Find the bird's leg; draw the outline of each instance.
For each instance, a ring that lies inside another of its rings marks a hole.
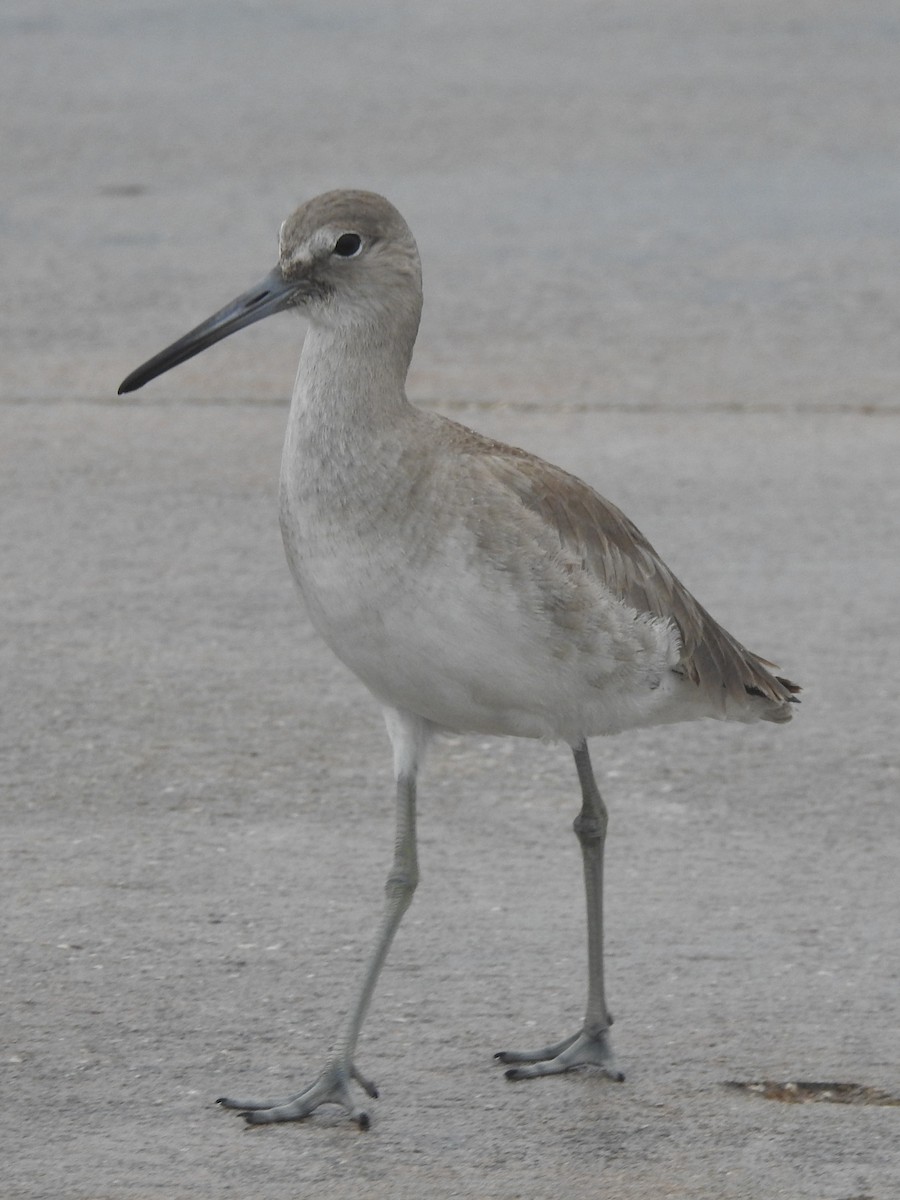
[[[588,963],[588,996],[584,1024],[578,1032],[558,1043],[530,1052],[505,1051],[495,1055],[501,1062],[519,1064],[506,1072],[507,1078],[514,1080],[564,1072],[581,1066],[598,1066],[611,1078],[621,1081],[625,1077],[616,1070],[609,1040],[609,1028],[613,1022],[605,1001],[603,955],[603,856],[608,814],[595,780],[586,742],[582,741],[573,750],[582,792],[582,808],[574,823],[574,829],[581,846],[584,870],[587,913]]]
[[[386,902],[382,921],[358,995],[339,1038],[322,1072],[312,1084],[301,1092],[278,1101],[260,1101],[222,1097],[218,1101],[223,1107],[239,1110],[249,1124],[259,1124],[297,1120],[306,1117],[322,1104],[337,1104],[344,1108],[362,1130],[369,1127],[369,1114],[355,1104],[349,1086],[354,1079],[370,1097],[377,1098],[377,1088],[359,1073],[353,1060],[357,1042],[379,975],[402,917],[411,902],[418,880],[416,840],[416,783],[419,755],[425,744],[427,732],[404,714],[389,712],[387,718],[395,753],[396,795],[396,834],[393,864],[385,886]]]

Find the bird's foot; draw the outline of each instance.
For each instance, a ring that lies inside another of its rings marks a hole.
[[[262,1101],[221,1097],[217,1101],[221,1106],[238,1111],[248,1124],[263,1124],[304,1119],[322,1104],[336,1104],[343,1108],[361,1130],[369,1129],[369,1114],[354,1103],[350,1090],[351,1080],[355,1080],[371,1098],[377,1098],[378,1092],[374,1084],[361,1075],[352,1063],[338,1060],[329,1064],[315,1081],[303,1091],[279,1101]]]
[[[607,1027],[596,1030],[582,1030],[558,1043],[532,1052],[501,1051],[494,1058],[505,1064],[528,1064],[515,1066],[505,1072],[507,1080],[516,1080],[566,1072],[584,1066],[598,1067],[610,1078],[618,1082],[624,1081],[624,1074],[616,1068]]]

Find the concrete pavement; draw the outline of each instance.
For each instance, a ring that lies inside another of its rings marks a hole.
[[[7,286],[0,310],[0,532],[3,808],[0,1007],[8,1097],[2,1193],[11,1200],[323,1196],[761,1200],[890,1200],[900,1184],[898,1107],[780,1103],[727,1089],[727,1080],[836,1080],[898,1094],[897,959],[898,394],[897,16],[893,5],[710,4],[510,5],[147,5],[13,3],[2,17],[0,235]],[[532,743],[450,738],[436,748],[422,782],[422,883],[376,996],[359,1061],[383,1088],[368,1136],[325,1114],[294,1128],[249,1131],[210,1104],[222,1091],[288,1091],[316,1070],[374,925],[391,841],[389,749],[376,707],[312,634],[283,564],[274,506],[281,433],[300,334],[287,317],[249,330],[123,404],[112,393],[126,371],[269,269],[278,221],[299,197],[346,182],[385,190],[418,234],[426,270],[426,316],[410,386],[413,397],[564,464],[627,510],[694,592],[738,636],[805,684],[804,705],[788,729],[688,725],[595,743],[610,810],[609,988],[625,1085],[580,1076],[510,1086],[489,1058],[496,1048],[569,1030],[583,1004],[583,912],[573,818],[577,788],[566,752]]]

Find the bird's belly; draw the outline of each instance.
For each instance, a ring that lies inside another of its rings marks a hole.
[[[607,596],[604,612],[553,614],[523,593],[521,582],[445,545],[441,559],[417,558],[408,545],[342,544],[327,536],[288,544],[288,558],[317,631],[336,654],[383,703],[418,714],[438,726],[456,731],[575,740],[648,723],[673,686],[671,631],[636,624],[635,615]],[[604,608],[604,597],[597,596],[597,608]]]

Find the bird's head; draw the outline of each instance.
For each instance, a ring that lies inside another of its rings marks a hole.
[[[328,327],[402,325],[415,331],[421,309],[421,269],[415,240],[401,215],[386,199],[372,192],[340,189],[320,195],[297,209],[280,227],[278,264],[256,287],[251,288],[130,374],[120,386],[119,394],[132,391],[240,329],[282,310],[295,309],[316,325]]]

